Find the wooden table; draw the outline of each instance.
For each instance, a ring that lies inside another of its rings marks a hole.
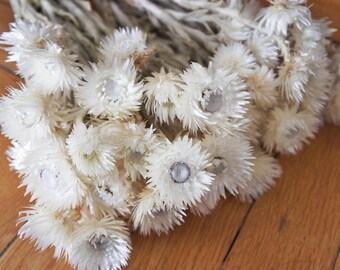
[[[168,235],[160,236],[143,237],[137,234],[133,235],[133,250],[128,269],[215,269],[268,270],[304,269],[327,270],[340,269],[340,259],[338,259],[340,247],[340,127],[325,126],[313,142],[297,155],[279,158],[285,175],[279,180],[276,187],[253,204],[242,204],[232,198],[222,201],[210,216],[200,218],[189,215],[185,224],[177,228]],[[20,179],[9,169],[5,151],[10,143],[1,135],[0,140],[0,250],[0,269],[10,270],[15,269],[71,269],[63,261],[55,262],[52,258],[52,249],[41,253],[34,251],[34,246],[27,241],[21,241],[16,235],[17,231],[16,222],[18,212],[28,203],[28,199],[23,197],[24,190],[16,188]],[[14,74],[14,64],[4,63],[5,52],[0,51],[0,90],[3,95],[7,85],[15,86],[18,79]],[[0,32],[7,31],[9,22],[13,20],[11,11],[7,1],[0,1]],[[340,14],[340,1],[330,1],[327,7],[322,0],[313,8],[320,15],[328,7],[329,15]],[[340,22],[340,15],[336,19]]]

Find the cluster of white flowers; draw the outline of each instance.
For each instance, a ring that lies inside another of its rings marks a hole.
[[[336,52],[333,66],[328,55],[332,30],[327,28],[327,21],[312,19],[305,0],[270,0],[270,6],[260,9],[258,2],[191,0],[146,0],[114,1],[111,4],[114,23],[123,27],[103,36],[96,49],[90,53],[91,64],[85,57],[89,40],[99,40],[97,36],[108,31],[101,19],[71,1],[62,1],[61,8],[45,2],[38,11],[22,8],[33,3],[19,0],[13,10],[22,17],[36,20],[19,20],[11,25],[10,32],[1,34],[1,42],[9,53],[8,61],[16,61],[19,75],[26,81],[16,89],[10,88],[8,95],[0,98],[0,121],[2,133],[13,141],[8,153],[11,166],[23,177],[20,186],[25,186],[33,205],[21,213],[19,236],[36,240],[36,247],[42,250],[54,246],[56,258],[64,257],[77,269],[119,269],[127,264],[131,248],[128,227],[143,234],[167,232],[183,222],[188,211],[200,215],[206,215],[214,209],[220,199],[232,195],[243,201],[252,201],[267,191],[282,173],[275,154],[295,154],[313,137],[323,123],[324,112],[332,122],[340,124],[340,51]],[[79,24],[80,29],[48,23],[73,9],[77,10],[73,20],[81,20],[81,10],[89,14],[87,23]],[[147,35],[140,29],[154,33]]]

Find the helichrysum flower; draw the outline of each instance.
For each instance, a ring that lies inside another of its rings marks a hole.
[[[57,139],[47,142],[41,142],[38,146],[27,153],[24,163],[25,163],[23,171],[21,173],[25,176],[20,186],[26,186],[26,194],[31,193],[32,200],[36,200],[38,206],[43,205],[53,210],[61,210],[73,208],[81,204],[86,192],[86,187],[83,181],[84,179],[76,172],[67,155],[65,147],[59,139]]]
[[[75,54],[71,53],[67,48],[63,48],[63,44],[56,43],[58,30],[57,27],[50,26],[46,26],[36,22],[26,21],[19,21],[11,25],[11,32],[5,33],[1,36],[2,42],[0,43],[11,46],[5,49],[10,53],[9,61],[16,61],[19,73],[26,81],[28,85],[41,91],[45,94],[60,92],[64,92],[67,94],[79,84],[83,74]]]
[[[156,232],[159,236],[162,233],[166,233],[173,229],[174,225],[179,225],[184,222],[183,217],[185,216],[184,209],[179,208],[179,209],[168,207],[160,198],[159,194],[150,189],[146,189],[138,195],[138,198],[133,210],[132,215],[133,226],[134,230],[139,230],[143,235],[147,235],[152,232]]]
[[[66,95],[69,95],[70,91],[75,89],[80,83],[81,79],[83,76],[83,72],[80,68],[77,62],[77,56],[74,54],[54,43],[46,43],[46,47],[43,49],[38,49],[31,52],[29,57],[25,57],[17,65],[20,73],[29,85],[40,90],[45,94],[48,94],[60,92],[66,93]]]
[[[84,123],[78,121],[74,124],[72,132],[69,136],[67,140],[67,144],[68,152],[73,162],[79,171],[86,175],[91,176],[95,176],[104,175],[111,171],[115,166],[115,152],[116,150],[114,145],[110,144],[110,141],[106,140],[105,135],[101,132],[100,127],[91,126],[87,128]]]
[[[230,69],[237,74],[242,77],[246,77],[250,75],[254,70],[256,61],[255,58],[247,47],[241,43],[236,43],[236,42],[226,46],[220,46],[217,50],[212,60],[215,67],[229,68]]]
[[[19,212],[20,217],[17,224],[23,224],[19,230],[18,234],[20,238],[30,238],[32,242],[36,240],[35,245],[36,249],[44,250],[50,247],[55,247],[54,257],[59,258],[65,254],[65,251],[69,248],[74,221],[75,211],[66,211],[56,212],[44,207],[32,206],[27,210]]]
[[[182,122],[184,127],[195,133],[199,130],[213,133],[230,132],[235,126],[229,120],[233,118],[238,119],[242,119],[246,111],[245,106],[247,104],[249,96],[245,89],[245,85],[238,75],[229,69],[221,68],[214,69],[211,64],[207,69],[198,63],[194,63],[181,75],[185,85],[179,101],[179,107],[178,111],[179,117]]]
[[[301,30],[305,28],[310,26],[311,22],[311,17],[309,7],[302,5],[306,3],[306,0],[270,0],[271,5],[267,8],[263,8],[258,14],[259,26],[264,28],[268,34],[274,34],[287,36],[289,26],[294,25]]]
[[[89,203],[92,210],[95,214],[110,213],[111,215],[115,215],[119,214],[124,216],[130,214],[130,210],[133,200],[133,193],[131,183],[116,168],[106,175],[94,177],[91,190],[91,197],[92,201]]]
[[[139,56],[140,57],[147,52],[146,39],[146,34],[141,31],[137,28],[122,28],[115,31],[111,34],[102,39],[99,50],[99,58],[106,64],[110,66],[114,63],[116,58],[119,58],[123,60],[130,58],[137,60]]]
[[[259,64],[265,65],[271,68],[276,67],[278,63],[279,59],[279,50],[276,44],[272,41],[270,37],[268,36],[261,35],[256,33],[247,41],[247,46],[256,59]]]
[[[154,115],[159,122],[169,124],[170,121],[174,121],[177,114],[177,110],[176,108],[178,105],[179,96],[183,83],[178,75],[173,72],[167,72],[163,69],[158,73],[156,72],[152,73],[152,76],[145,78],[146,82],[144,85],[144,87],[146,102],[145,106],[149,114]]]
[[[248,140],[240,135],[232,136],[231,135],[219,136],[207,135],[202,142],[203,146],[211,153],[211,160],[210,158],[211,165],[207,170],[215,175],[215,182],[221,182],[231,194],[236,195],[239,187],[245,187],[251,177],[253,156],[252,153],[252,149]]]
[[[310,77],[315,75],[312,70],[309,63],[311,59],[304,55],[300,55],[296,54],[288,61],[284,62],[283,66],[280,67],[278,79],[278,84],[281,91],[289,101],[290,100],[297,102],[301,102],[303,98],[306,91],[305,87]]]
[[[277,104],[278,100],[278,92],[276,87],[277,82],[276,81],[275,74],[273,70],[268,68],[267,66],[263,65],[256,68],[254,73],[247,78],[247,88],[252,98],[256,105],[263,109],[265,109],[273,107]]]
[[[317,58],[317,63],[313,67],[313,73],[318,75],[316,76],[311,76],[308,82],[305,87],[306,91],[303,101],[301,103],[301,108],[307,112],[314,115],[318,116],[323,114],[325,106],[331,97],[332,93],[336,92],[336,86],[334,86],[335,76],[329,69],[329,61],[325,58]]]
[[[57,37],[53,34],[57,33],[57,26],[54,26],[46,24],[42,24],[36,21],[17,20],[15,23],[10,23],[10,31],[2,33],[0,43],[9,46],[4,49],[9,53],[8,61],[13,61],[20,62],[23,57],[27,57],[29,52],[37,48],[43,48],[47,41],[52,41]]]
[[[156,134],[154,134],[155,130],[153,127],[147,128],[145,122],[137,124],[133,123],[127,123],[122,125],[122,128],[117,139],[119,143],[120,148],[119,153],[124,161],[124,167],[128,175],[130,176],[132,181],[135,181],[141,176],[145,177],[146,173],[146,169],[147,163],[145,157],[151,153],[159,146],[160,142]]]
[[[109,67],[105,67],[101,64],[97,65],[92,64],[91,69],[86,69],[86,80],[81,87],[77,89],[76,94],[77,102],[84,106],[93,116],[110,117],[114,119],[125,119],[127,118],[139,110],[141,104],[142,94],[142,85],[136,81],[137,74],[135,69],[131,60],[122,61],[115,59],[114,63]]]
[[[256,149],[254,153],[255,157],[253,161],[254,167],[253,166],[252,180],[248,182],[246,187],[240,188],[238,196],[241,201],[246,201],[251,202],[259,197],[269,189],[275,185],[275,179],[280,177],[282,173],[281,167],[275,158],[258,149]]]
[[[117,270],[127,265],[127,261],[131,250],[130,240],[125,222],[106,217],[99,220],[94,218],[88,219],[82,222],[72,235],[72,244],[68,255],[68,259],[71,265],[79,270],[92,269],[108,269]]]
[[[48,138],[52,136],[56,130],[61,119],[59,112],[59,109],[63,107],[63,99],[58,99],[52,96],[46,96],[35,90],[26,88],[24,85],[21,85],[21,90],[10,88],[8,96],[1,97],[0,102],[0,123],[2,127],[2,132],[8,137],[23,143],[27,143],[28,141]]]
[[[302,149],[303,145],[313,138],[319,128],[321,123],[321,119],[309,113],[302,111],[298,111],[298,106],[288,107],[287,105],[283,108],[275,108],[272,112],[266,128],[265,133],[263,138],[265,147],[270,151],[277,151],[281,153],[293,154]]]
[[[199,202],[209,189],[213,179],[213,174],[209,173],[207,170],[210,165],[209,160],[210,156],[206,150],[202,150],[201,143],[195,143],[186,136],[186,137],[176,139],[173,143],[168,143],[159,147],[145,159],[150,163],[147,167],[148,187],[159,193],[160,197],[167,205],[179,208]]]

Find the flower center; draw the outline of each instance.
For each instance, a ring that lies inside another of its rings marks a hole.
[[[123,87],[114,80],[112,79],[108,79],[103,81],[102,90],[107,98],[111,101],[117,101],[121,96],[123,92]]]
[[[87,152],[83,153],[83,155],[84,159],[89,160],[93,159],[94,158],[96,154],[95,151],[89,151],[91,152]]]
[[[37,48],[41,49],[45,49],[46,47],[46,41],[43,39],[41,38],[37,40],[36,43]]]
[[[110,242],[109,238],[102,234],[103,235],[95,235],[90,238],[89,242],[89,246],[93,249],[97,251],[101,251],[105,249],[109,246]]]
[[[204,91],[202,96],[203,100],[201,101],[201,105],[204,111],[208,112],[213,113],[221,109],[223,102],[223,97],[222,93],[218,92],[211,92],[213,91],[209,89]]]
[[[286,136],[287,139],[294,139],[299,133],[299,129],[297,128],[290,128],[288,131],[287,135]]]
[[[41,120],[41,117],[38,117],[38,119],[34,113],[23,112],[18,110],[17,111],[17,115],[22,124],[27,127],[31,127],[37,123]]]
[[[172,180],[176,183],[183,183],[187,181],[190,177],[191,174],[189,166],[186,163],[182,162],[175,162],[170,168],[170,176]]]
[[[40,173],[40,178],[46,187],[53,189],[57,188],[59,180],[60,174],[58,173],[53,172],[49,169],[43,169]]]
[[[215,174],[216,175],[217,175],[223,172],[227,169],[227,162],[221,157],[215,157],[212,162],[212,166],[211,167],[210,172]]]
[[[142,153],[139,151],[137,151],[131,150],[128,155],[128,158],[133,161],[137,161],[144,157],[144,153]]]

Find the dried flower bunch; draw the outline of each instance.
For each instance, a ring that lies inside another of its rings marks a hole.
[[[32,206],[20,213],[20,237],[35,239],[37,249],[55,248],[55,258],[65,257],[73,267],[81,269],[118,269],[126,265],[131,251],[129,229],[145,234],[167,232],[183,222],[188,211],[198,215],[210,214],[220,199],[233,195],[246,202],[256,199],[272,186],[281,173],[281,168],[274,156],[278,154],[295,154],[313,137],[324,122],[324,115],[333,122],[340,123],[340,53],[333,50],[329,39],[333,31],[326,20],[313,20],[305,0],[271,0],[269,7],[262,8],[256,1],[151,0],[110,1],[80,1],[11,0],[17,21],[11,25],[10,32],[1,34],[1,42],[9,54],[8,61],[16,61],[18,73],[26,82],[17,89],[10,88],[8,95],[0,99],[0,121],[3,134],[13,141],[8,153],[11,167],[22,177],[21,185],[31,197]],[[335,54],[333,62],[329,56],[330,51]]]

